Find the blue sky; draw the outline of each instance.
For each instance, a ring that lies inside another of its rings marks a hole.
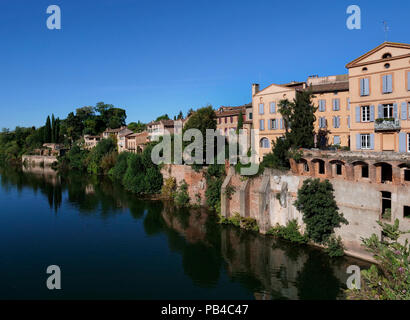
[[[384,36],[382,21],[386,20],[390,27],[388,41],[410,43],[409,1],[351,1],[260,1],[256,0],[218,1],[191,0],[187,1],[77,0],[0,0],[0,127],[43,125],[48,114],[53,113],[61,119],[76,108],[103,101],[127,109],[128,122],[140,120],[146,122],[164,113],[174,117],[178,112],[211,104],[215,107],[222,105],[240,105],[251,101],[251,83],[260,83],[262,88],[272,83],[283,83],[294,80],[305,80],[308,75],[317,74],[321,76],[346,73],[345,64],[383,42]],[[346,26],[346,8],[351,4],[360,5],[362,17],[362,30],[348,30]],[[48,30],[46,8],[53,4],[59,5],[62,13],[62,30]]]

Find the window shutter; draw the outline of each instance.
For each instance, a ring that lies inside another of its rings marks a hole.
[[[336,122],[335,118],[337,117],[333,116],[332,122],[333,128],[336,128]]]
[[[382,118],[384,117],[383,112],[383,106],[384,105],[380,104],[378,106],[378,118]]]
[[[283,129],[283,118],[281,118],[280,121],[280,129]]]
[[[338,110],[336,108],[336,99],[333,99],[332,101],[333,107],[333,111],[334,111]]]
[[[370,134],[370,149],[373,150],[374,150],[374,134]]]
[[[260,121],[260,130],[264,130],[264,121],[262,118]]]
[[[407,90],[410,91],[410,72],[407,72]]]
[[[385,93],[387,92],[387,76],[383,76],[382,79],[382,92]]]
[[[393,117],[394,119],[398,119],[398,107],[397,103],[394,103],[393,106]]]
[[[407,120],[407,104],[406,102],[402,102],[401,109],[401,119],[403,120]]]
[[[373,122],[375,121],[375,110],[374,105],[371,105],[370,108],[370,121]]]
[[[364,78],[362,79],[360,79],[360,95],[363,96],[364,96]]]
[[[350,98],[348,98],[347,101],[347,110],[350,110]]]
[[[364,95],[367,96],[369,95],[369,78],[365,78],[364,81]]]
[[[271,121],[273,120],[269,119],[268,122],[268,130],[271,130]]]
[[[361,136],[360,134],[356,134],[356,149],[359,150],[361,149]]]
[[[407,152],[406,144],[407,144],[406,142],[407,134],[404,132],[400,132],[399,135],[399,152]]]
[[[387,92],[390,93],[392,92],[392,75],[390,74],[391,75],[387,75]]]
[[[337,116],[337,127],[340,128],[340,116]]]
[[[350,127],[350,114],[347,118],[347,123],[349,129]]]
[[[275,113],[276,111],[276,106],[275,102],[271,102],[270,107],[270,111],[271,113]]]
[[[259,114],[263,114],[264,112],[264,104],[262,103],[263,104],[259,104]]]
[[[356,110],[355,112],[356,118],[356,122],[358,123],[362,121],[360,121],[361,119],[360,110],[360,106],[356,106]]]

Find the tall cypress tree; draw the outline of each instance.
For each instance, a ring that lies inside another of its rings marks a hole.
[[[56,122],[55,119],[54,114],[52,114],[51,127],[51,142],[55,143],[56,126]]]
[[[51,124],[50,117],[48,116],[46,121],[44,133],[44,142],[47,143],[51,142]]]
[[[316,119],[315,114],[317,107],[315,107],[312,101],[313,93],[312,95],[311,89],[307,91],[296,91],[296,97],[291,105],[293,109],[289,119],[291,127],[291,132],[290,130],[289,135],[292,147],[297,148],[314,148],[314,137],[315,133],[314,128],[314,123]]]

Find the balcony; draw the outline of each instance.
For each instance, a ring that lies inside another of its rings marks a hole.
[[[401,128],[400,124],[400,120],[392,118],[384,118],[386,119],[379,118],[378,120],[377,118],[374,124],[376,133],[377,132],[384,131],[399,131]]]

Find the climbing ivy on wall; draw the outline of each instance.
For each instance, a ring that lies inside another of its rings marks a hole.
[[[303,214],[303,220],[306,225],[306,231],[309,239],[317,243],[324,244],[328,241],[330,236],[334,233],[334,229],[339,227],[343,224],[348,224],[348,222],[338,208],[333,194],[334,190],[332,184],[327,180],[322,182],[318,179],[308,179],[303,182],[302,186],[298,191],[298,197],[294,204],[297,209]]]

